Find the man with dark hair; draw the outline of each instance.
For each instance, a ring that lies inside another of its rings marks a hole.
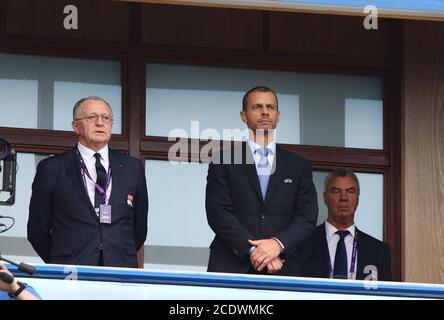
[[[359,203],[360,187],[357,176],[350,169],[336,169],[328,174],[324,182],[324,201],[328,209],[328,216],[326,222],[317,227],[313,235],[302,242],[299,249],[302,264],[301,271],[303,276],[314,277],[367,280],[381,280],[386,281],[391,280],[391,274],[390,251],[388,245],[381,241],[374,238],[358,229],[355,225],[354,220],[355,213]]]
[[[278,98],[276,93],[273,89],[263,86],[257,86],[259,87],[255,87],[247,91],[244,95],[242,101],[242,108],[243,112],[247,112],[248,102],[249,95],[255,92],[270,93],[273,95],[276,102],[276,106],[278,106]]]
[[[316,193],[312,179],[312,173],[309,163],[303,158],[276,145],[275,130],[280,117],[277,97],[274,91],[266,87],[257,87],[248,91],[243,98],[243,109],[240,113],[241,120],[249,127],[249,140],[238,148],[229,149],[215,155],[209,166],[206,191],[206,210],[208,222],[215,234],[210,253],[208,271],[215,272],[250,273],[293,275],[298,275],[298,259],[293,250],[300,241],[311,234],[315,226],[318,211]]]
[[[146,240],[148,203],[145,172],[141,161],[110,149],[108,145],[112,133],[113,115],[111,107],[106,101],[98,97],[88,97],[78,101],[73,108],[72,128],[79,138],[77,144],[73,149],[41,161],[38,166],[32,189],[28,225],[28,239],[35,250],[46,263],[125,267],[138,267],[137,254]]]

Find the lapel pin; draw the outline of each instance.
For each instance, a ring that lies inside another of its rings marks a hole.
[[[284,180],[284,183],[292,183],[292,179],[287,178],[287,179]]]
[[[128,195],[127,198],[127,203],[129,207],[133,207],[133,197],[132,195]]]

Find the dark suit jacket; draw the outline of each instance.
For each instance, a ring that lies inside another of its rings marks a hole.
[[[228,150],[231,154],[231,164],[223,164],[222,158],[230,158],[228,151],[215,155],[214,160],[220,161],[221,164],[210,163],[207,177],[206,198],[206,212],[209,225],[215,233],[215,237],[211,245],[208,267],[208,271],[217,272],[248,273],[250,266],[249,253],[250,245],[247,240],[266,239],[276,237],[282,242],[287,252],[291,252],[294,247],[302,240],[311,234],[315,226],[318,211],[316,191],[312,179],[312,173],[309,163],[300,156],[282,149],[277,146],[274,163],[276,170],[270,178],[265,201],[262,200],[260,185],[252,155],[248,144],[243,143],[241,147]],[[298,272],[298,265],[293,256],[287,256],[285,264],[280,274],[290,275]]]
[[[377,268],[378,276],[378,280],[383,281],[388,281],[392,280],[391,271],[390,253],[389,246],[385,243],[372,237],[356,228],[358,234],[357,245],[357,259],[356,280],[364,280],[370,273],[364,272],[365,266],[372,265]],[[300,245],[298,249],[301,261],[301,276],[312,277],[329,278],[329,261],[328,246],[326,236],[325,222],[317,227],[312,236],[304,240]]]
[[[100,248],[103,248],[103,260],[105,266],[128,267],[137,267],[137,251],[143,245],[146,238],[148,203],[145,174],[141,161],[109,149],[109,156],[112,178],[112,188],[109,203],[112,209],[112,224],[100,224],[91,202],[85,189],[75,148],[71,150],[44,160],[39,163],[32,188],[28,225],[28,239],[39,256],[47,263],[86,265],[98,265],[99,260]],[[133,196],[133,207],[127,203],[128,195]]]

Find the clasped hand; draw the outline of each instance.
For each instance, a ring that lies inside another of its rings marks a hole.
[[[261,240],[248,240],[249,244],[256,247],[253,251],[250,256],[250,261],[255,270],[262,271],[266,266],[267,270],[267,273],[277,273],[283,266],[284,261],[279,256],[282,250],[281,245],[274,239],[263,239]]]

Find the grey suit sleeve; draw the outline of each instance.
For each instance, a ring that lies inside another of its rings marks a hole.
[[[298,185],[296,197],[297,199],[297,204],[293,212],[293,218],[288,226],[284,229],[277,233],[275,237],[281,241],[287,252],[291,251],[304,239],[311,235],[315,228],[317,220],[318,213],[317,194],[313,182],[312,172],[308,162],[304,162],[304,166],[302,170]]]
[[[221,238],[231,249],[237,256],[244,256],[249,254],[250,245],[248,243],[248,239],[255,239],[239,221],[234,214],[230,193],[230,188],[228,178],[223,165],[216,165],[210,162],[208,171],[206,191],[206,214],[209,225],[215,233],[217,237]]]
[[[51,246],[52,207],[52,192],[54,177],[57,171],[48,161],[43,161],[39,163],[32,187],[32,194],[29,209],[29,215],[27,227],[27,232],[28,240],[31,244],[36,252],[45,262],[49,262]]]
[[[139,165],[138,180],[138,187],[136,197],[136,204],[134,222],[134,227],[135,241],[136,249],[139,250],[143,246],[147,236],[148,205],[148,198],[145,171],[141,161]]]

